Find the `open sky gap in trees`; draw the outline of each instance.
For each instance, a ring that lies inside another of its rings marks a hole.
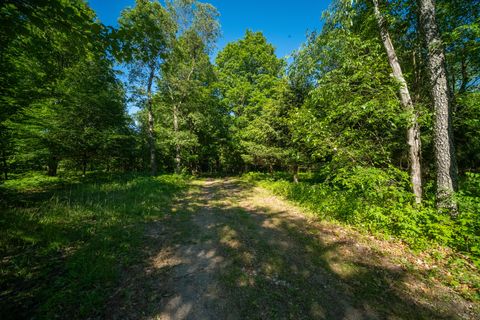
[[[315,1],[303,0],[293,3],[289,1],[274,2],[270,1],[240,1],[216,0],[211,2],[220,12],[220,23],[222,27],[222,33],[216,44],[215,50],[211,54],[212,62],[220,50],[228,43],[242,38],[246,30],[259,31],[263,32],[276,49],[276,56],[286,58],[287,63],[291,61],[290,54],[303,43],[308,32],[320,30],[323,24],[321,13],[328,8],[330,1],[326,0]],[[96,0],[89,0],[88,3],[95,12],[102,23],[114,27],[118,25],[118,18],[122,10],[135,4],[135,0],[118,0],[114,1]],[[120,65],[116,67],[121,72],[120,78],[126,81],[125,69]],[[133,114],[139,110],[132,102],[129,106],[129,112]]]

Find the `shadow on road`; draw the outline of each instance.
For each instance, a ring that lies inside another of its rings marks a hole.
[[[357,244],[354,237],[339,233],[337,228],[308,222],[281,201],[237,180],[206,180],[176,205],[171,215],[149,228],[146,234],[145,265],[130,271],[123,286],[111,304],[107,317],[117,319],[362,319],[452,319],[472,317],[461,302],[443,302],[440,292],[425,292],[424,287],[415,275],[391,263],[379,253]]]

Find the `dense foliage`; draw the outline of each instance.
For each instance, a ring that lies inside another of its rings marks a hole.
[[[436,0],[434,20],[425,19],[425,9],[433,4],[430,0],[357,1],[335,0],[324,16],[324,28],[308,35],[304,44],[288,60],[277,57],[274,47],[261,32],[247,31],[243,38],[228,44],[213,58],[211,53],[220,34],[219,13],[212,5],[193,0],[137,0],[135,6],[121,12],[118,29],[102,25],[86,2],[81,0],[5,0],[0,5],[0,165],[3,173],[0,182],[8,188],[17,177],[39,172],[53,177],[79,171],[86,177],[89,171],[104,172],[118,171],[205,174],[239,174],[249,171],[289,173],[265,184],[277,192],[308,207],[320,217],[340,220],[366,230],[391,234],[413,245],[436,242],[468,254],[478,263],[480,256],[480,99],[480,0]],[[418,205],[413,197],[407,131],[417,119],[421,139],[423,202]],[[449,206],[435,205],[444,201],[438,177],[445,176],[455,185],[458,170],[459,182]],[[384,47],[387,33],[403,71],[404,83],[392,76],[392,53]],[[440,73],[447,76],[441,106],[437,95],[435,61]],[[439,136],[443,131],[456,151],[442,153]],[[405,108],[399,96],[408,88],[412,103],[411,108]],[[446,125],[438,125],[442,106],[445,114]],[[441,170],[439,159],[448,161],[450,170]],[[428,43],[429,36],[440,36],[441,42]],[[134,114],[126,112],[134,105],[139,111]],[[128,72],[128,77],[120,77],[121,70]],[[56,208],[56,220],[61,210]]]
[[[424,249],[433,243],[451,247],[460,252],[470,253],[470,257],[476,264],[480,266],[480,222],[478,215],[480,202],[478,190],[479,174],[469,174],[462,183],[462,191],[456,196],[460,207],[461,215],[454,220],[448,215],[439,215],[433,204],[433,199],[426,200],[426,204],[421,208],[414,206],[413,197],[409,189],[408,175],[393,167],[384,170],[371,167],[358,167],[340,170],[332,180],[326,180],[320,175],[302,174],[303,182],[295,183],[287,180],[290,175],[280,174],[273,176],[251,173],[244,176],[247,181],[256,182],[277,194],[303,206],[316,216],[328,220],[332,220],[355,226],[362,230],[379,234],[390,235],[407,243],[415,249]]]
[[[56,175],[58,165],[61,160],[65,167],[80,167],[85,172],[88,164],[105,166],[110,159],[108,148],[128,131],[128,119],[125,111],[124,90],[113,70],[113,61],[108,53],[109,43],[109,30],[96,21],[93,11],[82,1],[32,1],[12,2],[8,1],[1,6],[2,31],[1,62],[2,73],[1,120],[3,169],[5,179],[10,171],[38,170],[48,166],[48,175]]]

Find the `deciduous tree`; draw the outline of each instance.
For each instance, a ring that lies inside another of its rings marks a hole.
[[[118,36],[121,44],[118,56],[120,60],[127,63],[130,70],[130,79],[136,83],[140,87],[137,91],[142,99],[140,101],[140,105],[146,108],[148,116],[148,140],[150,152],[150,168],[152,176],[157,174],[155,123],[153,102],[153,98],[155,87],[155,80],[159,76],[161,65],[167,55],[171,50],[172,40],[176,31],[174,22],[168,11],[157,0],[137,0],[134,7],[123,11],[119,21],[119,31]]]
[[[457,212],[456,204],[453,199],[453,194],[456,188],[457,176],[457,168],[455,150],[453,142],[452,118],[450,97],[449,95],[446,70],[446,63],[444,49],[436,20],[435,6],[433,0],[420,0],[420,19],[428,51],[427,56],[430,79],[431,93],[434,106],[434,145],[436,165],[437,200],[437,204],[440,209],[448,209],[454,216]]]

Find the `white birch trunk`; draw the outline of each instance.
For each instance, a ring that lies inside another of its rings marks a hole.
[[[402,105],[410,114],[410,122],[407,131],[407,141],[409,148],[410,173],[413,191],[415,197],[416,203],[420,203],[422,199],[421,161],[421,150],[420,129],[418,124],[417,117],[410,94],[407,83],[405,79],[394,47],[384,19],[379,9],[379,5],[378,0],[373,0],[375,16],[378,24],[382,41],[385,48],[392,71],[394,77],[400,84],[399,94]]]

